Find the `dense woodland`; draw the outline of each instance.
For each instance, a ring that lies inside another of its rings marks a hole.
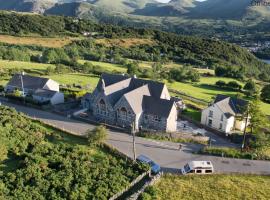
[[[117,153],[106,147],[89,145],[87,141],[88,140],[68,135],[43,125],[38,122],[34,122],[12,109],[0,106],[0,199],[40,200],[49,199],[107,199],[123,189],[141,173],[145,171],[146,167],[121,158]]]
[[[250,53],[243,49],[235,45],[219,41],[179,35],[148,29],[142,29],[126,28],[102,24],[97,24],[88,20],[67,17],[53,16],[29,15],[1,12],[0,15],[0,33],[12,35],[21,36],[37,34],[43,36],[82,36],[83,33],[95,33],[95,36],[79,41],[75,41],[61,49],[53,49],[39,48],[43,55],[43,59],[36,58],[31,54],[32,50],[39,47],[15,46],[9,45],[8,49],[5,47],[0,49],[0,58],[4,59],[31,60],[48,63],[59,63],[71,65],[78,58],[90,60],[121,62],[125,59],[132,59],[145,61],[164,62],[172,61],[201,68],[209,68],[213,69],[221,67],[232,72],[227,74],[235,74],[236,71],[239,76],[256,77],[269,82],[270,77],[265,77],[265,74],[270,74],[270,66],[260,61]],[[146,38],[154,42],[150,44],[143,44],[134,46],[127,48],[115,45],[113,46],[107,46],[103,44],[99,44],[95,42],[96,38]]]

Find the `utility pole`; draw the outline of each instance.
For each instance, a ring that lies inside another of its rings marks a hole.
[[[25,97],[24,88],[23,77],[22,77],[24,74],[24,72],[21,72],[20,77],[21,81],[22,93],[24,101],[24,105],[25,103]]]
[[[135,132],[135,120],[132,124],[131,128],[131,132],[133,136],[133,157],[134,155],[133,159],[134,163],[136,160],[136,156],[137,158],[136,153],[136,147],[135,134],[136,130]]]
[[[241,151],[243,151],[245,147],[246,139],[246,134],[247,130],[246,132],[248,122],[249,110],[249,108],[247,108],[247,116],[245,118],[245,126],[244,131],[243,140],[241,148]]]

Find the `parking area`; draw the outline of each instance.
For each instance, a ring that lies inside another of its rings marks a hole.
[[[236,148],[240,147],[238,144],[232,143],[230,141],[223,138],[219,136],[214,133],[208,131],[199,127],[192,123],[187,121],[179,120],[177,123],[177,131],[178,131],[185,134],[190,134],[194,136],[199,136],[208,137],[211,142],[211,145],[216,146],[228,147],[232,147]]]

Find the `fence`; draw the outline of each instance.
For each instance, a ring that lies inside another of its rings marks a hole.
[[[116,194],[112,197],[108,200],[115,200],[122,196],[123,194],[127,192],[135,185],[140,182],[140,181],[148,176],[149,176],[150,171],[148,171],[144,173],[139,176],[133,181],[132,181],[130,185],[123,190]]]
[[[145,190],[148,186],[152,186],[153,185],[162,177],[163,173],[162,171],[161,173],[157,175],[152,177],[150,181],[146,182],[138,192],[126,199],[129,200],[135,200],[139,198],[139,197]]]
[[[187,99],[191,101],[199,103],[204,105],[208,105],[209,103],[210,102],[200,99],[199,99],[195,97],[193,97],[182,92],[176,90],[170,89],[168,90],[171,92],[177,94],[181,96],[185,97],[185,99]]]

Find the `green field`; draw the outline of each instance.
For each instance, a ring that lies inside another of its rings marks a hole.
[[[127,71],[127,69],[123,66],[118,64],[114,64],[102,62],[93,61],[79,60],[79,61],[80,64],[84,64],[85,62],[89,62],[93,64],[94,65],[99,66],[103,69],[108,71],[115,72],[126,73]]]
[[[4,60],[0,60],[0,69],[15,69],[19,71],[24,71],[30,73],[34,73],[43,74],[49,65],[50,66],[55,67],[55,65],[49,64],[44,64],[31,62],[13,61]]]
[[[235,80],[231,78],[215,77],[201,77],[200,83],[192,83],[188,82],[184,83],[180,82],[176,82],[170,83],[166,80],[165,82],[169,88],[180,91],[186,94],[209,102],[218,94],[222,94],[232,96],[234,96],[238,93],[234,91],[225,90],[218,88],[214,86],[218,80],[222,80],[226,82],[235,81]],[[57,74],[49,76],[46,76],[62,84],[71,85],[75,83],[84,86],[90,85],[92,91],[96,85],[98,81],[98,77],[96,76],[77,73],[73,73],[71,74]],[[44,74],[44,73],[48,66],[55,66],[53,65],[28,62],[10,61],[0,60],[0,69],[3,68],[9,69],[13,68],[25,71],[31,74]],[[101,62],[89,61],[93,64],[99,66],[109,72],[125,73],[127,69],[120,65]],[[262,111],[266,114],[270,114],[270,105],[262,102],[261,105]],[[212,73],[212,70],[200,70],[201,74],[207,72]],[[0,84],[2,85],[6,84],[7,80],[0,80]],[[80,63],[87,62],[80,59]],[[238,82],[242,85],[244,83]]]
[[[222,94],[232,96],[236,94],[236,92],[225,90],[223,90],[214,86],[215,84],[218,80],[222,80],[226,82],[233,81],[235,80],[230,78],[214,77],[201,77],[201,79],[199,83],[192,83],[188,82],[186,83],[178,82],[174,82],[172,83],[166,82],[169,88],[177,90],[183,92],[188,95],[193,96],[200,99],[208,101],[211,101],[214,96],[218,94]]]
[[[269,184],[270,186],[270,176],[240,175],[218,175],[196,176],[185,176],[165,175],[154,187],[156,190],[158,200],[195,200],[199,199],[210,200],[240,200],[238,199],[247,200],[254,200],[256,199],[265,200],[269,199],[270,195]],[[152,197],[151,200],[156,198]]]
[[[82,86],[90,86],[91,90],[90,88],[91,92],[96,86],[98,82],[99,79],[100,78],[94,75],[90,75],[84,74],[75,73],[73,74],[59,74],[55,75],[47,76],[46,77],[50,78],[62,84],[63,85],[67,85],[78,84]]]

